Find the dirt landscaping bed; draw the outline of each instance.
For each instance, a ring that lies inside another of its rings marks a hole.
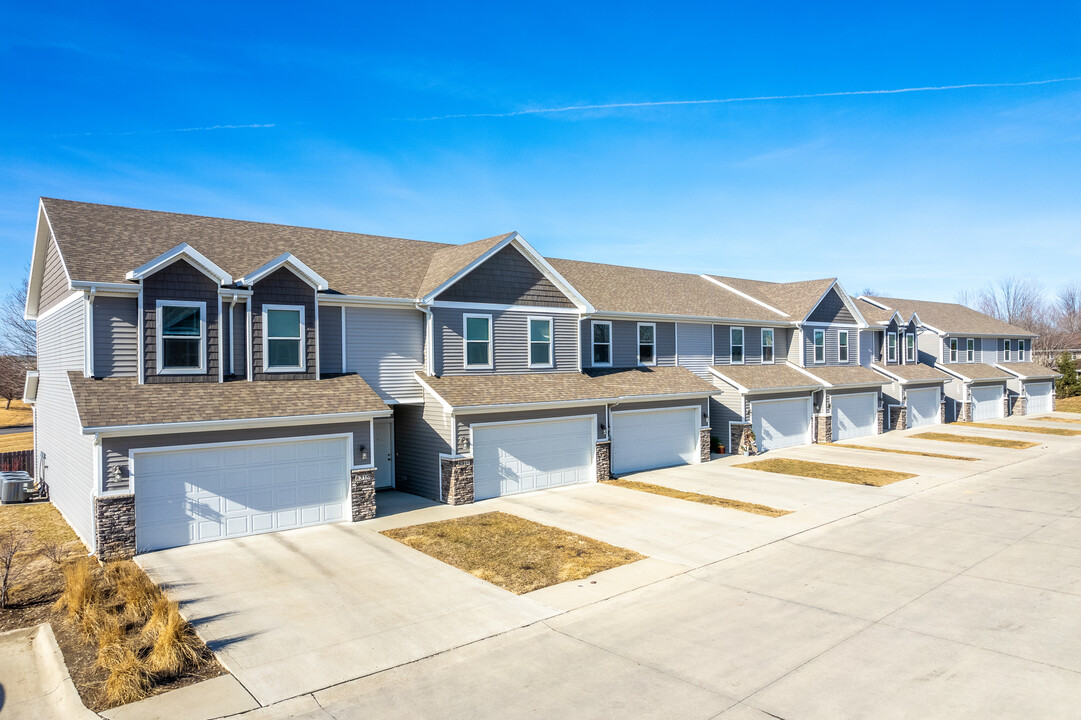
[[[908,437],[937,441],[1005,448],[1010,449],[1026,449],[1039,446],[1041,443],[1024,441],[992,438],[951,433],[924,432],[915,434]]]
[[[946,459],[962,461],[978,461],[979,458],[964,456],[917,451],[903,450],[891,448],[879,447],[851,444],[822,443],[820,447],[830,447],[892,453],[926,457],[942,459]]]
[[[33,432],[27,432],[23,433],[13,433],[0,435],[0,453],[13,452],[27,450],[32,450],[34,446],[33,441]]]
[[[878,487],[914,477],[916,474],[894,471],[806,461],[801,460],[777,458],[739,464],[734,466],[754,470],[805,477]]]
[[[32,407],[19,400],[12,400],[10,408],[0,407],[0,428],[27,426],[33,425],[33,414]]]
[[[630,480],[610,479],[601,482],[610,485],[710,505],[772,517],[780,517],[791,513],[792,511],[783,510],[759,504],[741,501],[688,491],[684,491],[664,486]]]
[[[85,706],[95,712],[224,674],[224,670],[186,622],[179,615],[178,610],[134,563],[128,561],[98,564],[51,503],[0,506],[0,552],[14,539],[20,543],[14,558],[8,607],[0,609],[0,631],[31,627],[44,622],[50,622],[73,681]]]
[[[1081,435],[1081,430],[1054,427],[1048,428],[1033,426],[1028,426],[978,422],[955,422],[954,425],[1000,430],[1063,436],[1076,436]]]
[[[644,559],[641,554],[584,536],[501,512],[488,513],[382,531],[384,535],[511,592],[521,594],[564,582],[582,579],[602,571]]]

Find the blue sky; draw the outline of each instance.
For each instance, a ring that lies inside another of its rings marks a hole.
[[[1001,85],[1081,77],[1081,3],[991,3],[818,4],[810,3],[539,3],[261,4],[7,3],[0,32],[0,280],[16,281],[30,252],[38,195],[449,242],[464,242],[515,229],[547,256],[780,280],[838,276],[847,289],[942,300],[1003,274],[1035,275],[1051,289],[1077,275],[1081,255],[1081,79],[1028,85]],[[765,96],[779,99],[517,113],[554,108]],[[786,96],[972,84],[1000,85],[933,91],[792,98]]]

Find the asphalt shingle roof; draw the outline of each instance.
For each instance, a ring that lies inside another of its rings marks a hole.
[[[735,289],[788,314],[791,320],[802,321],[815,307],[836,279],[830,278],[784,283],[778,283],[720,276],[710,276]]]
[[[909,319],[913,313],[918,314],[921,322],[931,327],[946,333],[962,335],[967,334],[990,335],[1033,336],[1035,334],[960,304],[881,297],[872,297],[871,299],[899,312],[904,318]]]
[[[824,387],[821,382],[815,380],[789,364],[778,364],[746,365],[724,365],[712,366],[711,370],[723,378],[728,379],[749,390],[763,390],[813,387],[818,388]]]
[[[817,366],[805,369],[808,372],[831,386],[862,385],[882,385],[891,382],[880,374],[868,368],[860,366]]]
[[[1002,363],[998,365],[1020,378],[1027,379],[1057,378],[1062,375],[1055,370],[1034,362],[1018,362],[1016,363]]]
[[[947,366],[950,371],[954,372],[963,377],[972,380],[984,380],[1011,379],[1013,376],[1009,373],[993,366],[993,365],[981,363],[952,363]]]

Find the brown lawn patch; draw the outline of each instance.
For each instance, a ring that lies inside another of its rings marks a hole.
[[[33,424],[33,414],[31,406],[19,400],[12,400],[10,408],[6,408],[0,405],[0,428],[24,426],[29,426]]]
[[[775,458],[734,465],[738,467],[776,473],[836,481],[878,487],[914,477],[915,474],[894,471],[806,461],[793,459]]]
[[[33,431],[22,433],[15,433],[0,435],[0,453],[12,452],[33,449]]]
[[[759,504],[746,502],[688,491],[684,491],[664,486],[630,480],[613,479],[601,482],[606,484],[699,503],[716,506],[772,517],[780,517],[791,513],[792,511],[782,510]]]
[[[1081,424],[1081,419],[1075,418],[1064,418],[1048,416],[1041,417],[1033,418],[1034,420],[1045,421],[1059,422],[1066,423],[1076,423]]]
[[[581,579],[602,571],[643,559],[638,553],[557,528],[537,523],[504,512],[490,512],[477,515],[388,530],[383,534],[439,560],[512,592],[521,594],[559,583]]]
[[[1057,399],[1055,402],[1055,410],[1064,412],[1081,413],[1081,396],[1073,396],[1075,397]]]
[[[901,454],[926,457],[964,461],[978,461],[979,458],[964,456],[907,450],[851,444],[845,444],[823,443],[821,447],[832,447]]]
[[[1025,449],[1037,446],[1041,443],[1013,440],[1001,439],[951,433],[923,432],[908,437],[930,440],[996,447],[1012,449]]]
[[[978,422],[956,422],[951,424],[956,425],[1000,430],[1004,430],[1031,433],[1064,436],[1076,436],[1081,435],[1081,430],[1054,427],[1048,428],[1033,426],[1028,426]]]

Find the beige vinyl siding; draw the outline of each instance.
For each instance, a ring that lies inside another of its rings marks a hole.
[[[572,314],[519,311],[490,312],[485,310],[469,311],[456,308],[434,308],[433,313],[435,343],[435,375],[468,375],[513,374],[544,372],[574,372],[578,371],[577,356],[577,316]],[[464,339],[463,327],[465,314],[492,315],[493,368],[465,369],[464,364]],[[553,368],[530,368],[528,361],[528,317],[552,318],[553,352]]]
[[[939,359],[946,363],[950,362],[950,349],[949,338],[943,338],[935,333],[925,330],[917,335],[917,355],[918,361],[925,364],[932,365]],[[959,339],[958,344],[958,362],[963,362],[963,344]]]
[[[711,434],[721,438],[723,444],[728,445],[727,437],[729,422],[742,422],[742,402],[740,393],[737,389],[714,376],[711,381],[718,389],[718,394],[711,397],[709,406],[710,414]]]
[[[422,397],[421,389],[414,376],[414,372],[423,371],[424,337],[423,314],[415,309],[392,308],[349,307],[345,310],[346,326],[346,371],[358,373],[387,403],[414,401]]]
[[[711,325],[702,323],[677,323],[676,328],[677,354],[678,364],[690,370],[700,377],[708,379],[712,376],[708,369],[713,362],[713,330]]]
[[[84,363],[85,319],[85,302],[75,301],[37,324],[37,361],[40,374],[36,407],[36,444],[39,455],[39,477],[48,484],[51,500],[88,547],[93,548],[94,527],[93,512],[94,481],[93,468],[94,459],[93,440],[83,434],[66,371],[82,371]]]
[[[138,300],[133,298],[113,297],[97,297],[93,303],[93,373],[95,377],[136,376],[138,372]]]
[[[55,241],[50,234],[47,248],[39,299],[38,314],[42,314],[47,310],[57,305],[76,291],[70,290],[68,277],[64,269],[62,259]]]
[[[784,330],[787,343],[787,352],[784,356],[790,364],[800,366],[802,357],[802,332],[798,327]]]
[[[424,393],[425,400],[424,404],[399,404],[394,407],[395,489],[438,500],[440,492],[440,454],[451,454],[451,440],[452,436],[451,419],[431,393]]]

